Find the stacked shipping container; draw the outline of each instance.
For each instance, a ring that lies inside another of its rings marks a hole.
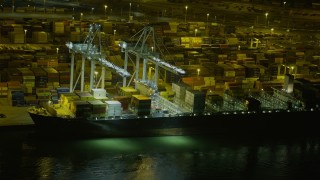
[[[131,103],[134,111],[138,116],[146,116],[150,115],[151,105],[151,98],[147,96],[143,95],[132,95]]]
[[[121,104],[119,101],[111,100],[110,101],[106,101],[106,112],[108,117],[120,117],[122,115],[122,111]]]

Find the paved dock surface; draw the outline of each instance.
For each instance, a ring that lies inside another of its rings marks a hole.
[[[13,126],[28,125],[32,125],[34,124],[31,118],[27,112],[27,108],[29,107],[19,107],[11,106],[7,98],[0,98],[0,114],[3,114],[7,117],[3,118],[0,118],[0,126]]]

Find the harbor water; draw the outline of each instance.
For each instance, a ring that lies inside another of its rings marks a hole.
[[[315,179],[320,179],[320,142],[318,138],[261,138],[249,137],[245,138],[237,137],[217,137],[183,136],[127,138],[67,139],[48,139],[34,135],[32,128],[0,128],[0,179],[5,180],[15,179],[19,180],[30,179],[70,179],[85,180],[94,179],[99,180],[103,179],[126,180],[175,180],[198,179],[209,179],[278,180],[307,179],[311,177]]]

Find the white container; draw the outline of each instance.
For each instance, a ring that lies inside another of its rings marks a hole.
[[[98,89],[93,89],[91,90],[92,94],[94,97],[94,98],[98,99],[102,99],[107,98],[107,93],[105,89],[100,89],[102,88]]]
[[[121,103],[119,101],[115,101],[113,100],[111,101],[106,101],[106,112],[108,117],[119,116],[121,116],[122,112],[122,110]]]

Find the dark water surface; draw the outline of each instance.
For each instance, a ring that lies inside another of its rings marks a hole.
[[[318,138],[271,138],[239,137],[235,138],[217,137],[184,136],[164,137],[128,138],[81,139],[47,139],[35,136],[30,129],[0,129],[0,180],[23,179],[55,179],[60,180],[65,179],[86,180],[90,179],[135,180],[176,180],[199,179],[239,179],[248,180],[252,179],[261,180],[299,179],[303,180],[312,179],[320,179],[320,142]]]

